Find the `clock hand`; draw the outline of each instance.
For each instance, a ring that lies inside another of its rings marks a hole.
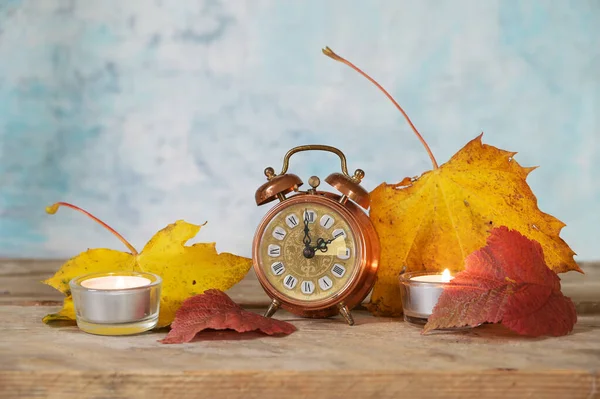
[[[303,241],[305,245],[305,247],[309,248],[310,247],[311,239],[309,235],[309,223],[308,214],[305,209],[304,226],[304,236]]]
[[[303,256],[308,259],[313,258],[315,254],[315,250],[310,246],[311,242],[311,239],[309,233],[310,232],[309,225],[309,219],[307,210],[305,210],[304,224],[305,224],[304,230],[304,234],[303,243],[305,244],[305,248],[303,250]]]
[[[322,239],[324,238],[318,238],[317,241],[317,246],[311,248],[314,250],[318,250],[317,249],[323,252],[327,252],[328,249],[327,246],[337,239],[342,236],[340,236],[327,240]]]

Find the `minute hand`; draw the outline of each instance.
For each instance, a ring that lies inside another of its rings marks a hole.
[[[338,238],[339,237],[337,237],[327,240],[322,239],[324,238],[318,238],[317,241],[316,246],[313,247],[313,250],[319,250],[323,252],[327,252],[328,248],[327,249],[327,245],[331,244],[332,242]]]
[[[309,214],[305,213],[304,224],[304,233],[303,244],[304,242],[306,248],[310,248],[311,239],[309,233],[310,231],[309,226],[309,222],[308,215]]]

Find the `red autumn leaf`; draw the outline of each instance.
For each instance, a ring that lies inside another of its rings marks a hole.
[[[562,295],[559,277],[545,263],[541,245],[536,241],[530,240],[516,231],[503,227],[492,229],[486,246],[470,254],[465,260],[465,270],[457,274],[453,280],[446,286],[425,326],[423,333],[440,328],[476,326],[484,322],[501,323],[519,334],[531,336],[540,336],[544,335],[559,336],[567,334],[571,331],[577,319],[575,307],[571,299]]]
[[[292,324],[278,320],[264,317],[258,314],[247,311],[243,309],[229,298],[224,292],[214,289],[206,291],[202,294],[191,297],[185,300],[182,305],[177,311],[169,333],[164,339],[159,341],[165,344],[191,342],[199,331],[207,329],[213,329],[217,330],[230,329],[239,332],[245,332],[258,330],[268,335],[283,334],[290,334],[296,330]]]

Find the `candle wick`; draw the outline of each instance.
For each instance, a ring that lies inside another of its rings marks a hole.
[[[449,282],[452,278],[452,277],[450,273],[449,269],[445,269],[442,274],[441,281],[444,282]]]

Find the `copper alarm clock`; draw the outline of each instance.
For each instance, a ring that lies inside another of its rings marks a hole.
[[[366,297],[374,284],[380,253],[378,236],[366,212],[370,204],[369,194],[360,184],[365,173],[358,168],[353,175],[349,175],[344,154],[338,148],[322,145],[306,145],[293,148],[284,156],[282,172],[277,175],[272,167],[264,169],[268,181],[256,191],[256,202],[259,206],[275,200],[280,200],[264,217],[255,234],[253,245],[253,266],[260,283],[272,301],[264,316],[271,317],[280,307],[302,317],[328,317],[340,313],[350,325],[354,324],[350,310]],[[312,150],[327,151],[337,154],[341,161],[341,173],[333,173],[324,180],[341,194],[318,190],[320,180],[316,175],[309,178],[310,189],[305,192],[298,189],[304,182],[296,175],[287,173],[290,157],[295,153]]]

